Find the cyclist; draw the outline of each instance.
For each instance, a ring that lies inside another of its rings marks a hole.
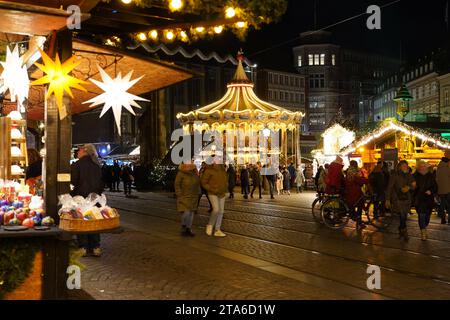
[[[338,155],[335,160],[331,163],[328,169],[325,179],[326,187],[325,192],[328,194],[340,194],[342,189],[344,180],[343,171],[343,159]]]
[[[364,228],[365,224],[363,223],[361,218],[362,208],[357,206],[359,200],[363,195],[362,187],[369,182],[365,176],[362,171],[358,166],[358,163],[354,160],[352,160],[346,174],[345,181],[345,199],[347,204],[352,211],[357,213],[356,220],[358,228]]]

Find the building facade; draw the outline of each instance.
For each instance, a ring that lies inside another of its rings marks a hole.
[[[450,73],[449,73],[442,76],[438,77],[439,87],[439,99],[441,123],[442,122],[450,123]]]
[[[259,69],[257,72],[256,91],[258,96],[262,99],[271,103],[282,106],[287,109],[293,111],[299,111],[303,113],[306,113],[307,97],[307,88],[306,77],[298,74],[267,69]],[[306,130],[303,125],[302,131]]]
[[[352,121],[355,126],[362,125],[373,117],[373,97],[377,86],[386,75],[397,70],[400,64],[397,60],[373,54],[347,49],[333,43],[329,32],[322,31],[313,33],[309,32],[301,34],[301,45],[293,48],[295,64],[299,73],[308,79],[308,104],[306,109],[308,130],[313,133],[322,133],[334,119],[340,109],[345,118]]]

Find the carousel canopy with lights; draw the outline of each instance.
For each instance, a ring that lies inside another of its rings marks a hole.
[[[249,80],[245,72],[242,62],[244,58],[241,52],[238,57],[238,66],[234,77],[227,87],[228,89],[224,97],[218,101],[206,106],[186,114],[181,113],[176,116],[184,128],[193,126],[195,130],[214,130],[223,131],[229,128],[237,128],[243,125],[251,126],[256,131],[266,128],[274,130],[294,130],[300,124],[301,120],[304,115],[300,112],[292,112],[288,110],[261,100],[255,95],[253,83]],[[201,122],[201,128],[197,128],[195,122]]]

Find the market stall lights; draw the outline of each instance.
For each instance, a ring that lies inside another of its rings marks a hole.
[[[158,38],[158,31],[156,30],[151,30],[149,34],[151,38],[155,40],[156,39]]]
[[[175,36],[173,32],[172,31],[168,31],[166,34],[166,39],[169,40],[173,40]]]
[[[180,34],[182,40],[186,40],[188,37],[186,32],[185,31],[181,31]]]
[[[240,21],[236,23],[236,27],[239,28],[244,28],[246,27],[246,23],[242,21]]]
[[[54,62],[43,50],[39,49],[44,63],[43,65],[39,63],[35,63],[36,66],[46,74],[43,77],[32,82],[31,85],[38,85],[49,84],[48,90],[46,96],[46,100],[53,94],[55,95],[57,107],[58,107],[60,119],[64,119],[67,115],[67,111],[65,106],[63,103],[63,96],[65,91],[72,99],[74,97],[70,88],[73,88],[87,92],[87,90],[80,84],[87,84],[87,82],[76,78],[69,75],[75,67],[79,65],[80,61],[75,61],[76,57],[75,55],[70,58],[63,63],[59,60],[59,55],[57,54]]]
[[[131,0],[120,0],[123,1],[121,2],[125,4],[129,4],[133,1]]]
[[[225,14],[226,18],[230,18],[228,19],[235,17],[236,13],[236,10],[232,7],[228,7],[227,9],[226,7]]]
[[[197,27],[195,30],[199,33],[203,33],[205,30],[205,28],[203,27]]]
[[[23,65],[22,59],[19,55],[19,47],[16,45],[12,52],[8,46],[7,47],[6,58],[5,62],[0,62],[3,67],[3,71],[0,78],[3,82],[0,88],[0,92],[3,94],[9,90],[11,101],[16,103],[16,99],[21,107],[23,103],[28,96],[30,81],[29,79],[26,65]]]
[[[140,41],[146,41],[147,39],[147,38],[146,34],[141,32],[141,33],[138,34],[138,37]]]
[[[98,68],[102,80],[102,82],[92,79],[89,80],[95,84],[105,92],[83,103],[90,103],[89,108],[103,104],[104,105],[100,116],[101,118],[110,109],[112,108],[119,135],[121,135],[121,119],[122,109],[124,108],[134,115],[136,115],[132,107],[142,108],[136,101],[150,101],[135,95],[128,93],[128,90],[144,77],[142,76],[133,80],[131,78],[133,71],[131,71],[123,78],[120,72],[115,79],[111,78],[99,65]]]
[[[217,35],[218,34],[222,33],[223,29],[223,26],[218,26],[214,27],[214,31]]]
[[[180,0],[170,0],[169,3],[169,7],[171,11],[176,11],[180,10],[183,6],[183,2]]]

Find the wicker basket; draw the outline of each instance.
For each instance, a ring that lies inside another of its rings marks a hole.
[[[72,232],[82,232],[99,231],[112,229],[116,228],[120,226],[120,219],[118,215],[117,217],[106,219],[91,220],[73,219],[61,218],[59,226],[60,229]]]

